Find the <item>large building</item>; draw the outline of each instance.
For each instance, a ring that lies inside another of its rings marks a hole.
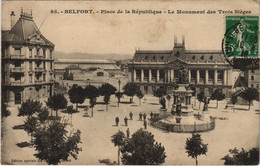
[[[43,36],[36,25],[33,19],[32,13],[26,13],[22,11],[21,12],[19,20],[15,23],[15,16],[13,12],[11,14],[11,30],[2,31],[2,57],[1,55],[2,63],[2,101],[4,100],[8,105],[19,104],[24,101],[28,99],[32,99],[39,100],[51,96],[53,92],[54,76],[53,64],[54,58],[53,51],[54,53],[54,44],[52,43]]]
[[[84,71],[98,69],[102,69],[106,72],[109,73],[110,76],[114,76],[122,73],[120,67],[117,66],[116,62],[112,60],[98,59],[55,59],[54,63],[55,67],[55,73],[56,79],[64,79],[64,74],[66,70],[65,69],[70,66],[73,65],[73,66],[77,66]],[[81,79],[83,80],[87,80],[88,78],[86,77],[84,78]]]
[[[175,36],[174,43],[174,47],[172,50],[152,51],[147,51],[137,50],[132,60],[128,65],[129,71],[129,78],[130,82],[136,83],[145,94],[151,94],[158,88],[165,88],[167,93],[171,93],[174,87],[175,83],[177,83],[180,68],[186,68],[188,75],[188,83],[191,88],[195,93],[192,94],[195,95],[201,91],[204,91],[207,96],[216,89],[221,88],[225,94],[229,97],[232,92],[232,87],[234,83],[234,79],[232,75],[233,70],[231,66],[226,61],[224,56],[221,51],[201,51],[185,50],[185,40],[183,36],[182,43],[177,43],[177,39]]]
[[[249,70],[244,71],[244,77],[246,81],[248,87],[254,88],[258,90],[259,92],[260,90],[259,84],[260,76],[260,69],[258,68],[259,69]]]

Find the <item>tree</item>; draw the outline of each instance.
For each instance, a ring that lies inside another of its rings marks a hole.
[[[34,135],[35,139],[34,142],[34,146],[36,149],[37,153],[33,155],[35,155],[38,159],[45,161],[50,165],[56,165],[62,161],[60,160],[67,160],[70,155],[75,159],[77,159],[77,154],[82,150],[78,146],[79,143],[81,143],[80,138],[80,131],[78,130],[70,136],[67,136],[67,131],[65,130],[66,124],[60,123],[59,121],[55,120],[49,124],[41,127],[36,131]]]
[[[70,114],[71,114],[71,126],[72,124],[72,114],[78,112],[74,109],[73,108],[72,104],[71,106],[67,106],[67,113]]]
[[[76,111],[78,111],[78,104],[80,104],[84,103],[85,99],[85,95],[84,91],[82,87],[75,84],[74,84],[70,90],[68,92],[70,100],[70,102],[76,104]]]
[[[114,95],[117,89],[112,85],[108,83],[105,83],[104,85],[103,83],[99,89],[99,93],[101,96],[105,96],[104,97],[103,99],[106,104],[106,110],[108,110],[108,105],[110,98],[110,97],[113,93]]]
[[[158,165],[164,163],[166,158],[165,149],[160,143],[155,142],[154,137],[154,135],[150,132],[140,129],[134,133],[130,139],[127,139],[121,148],[122,156],[122,163],[126,165]]]
[[[30,133],[31,139],[31,144],[32,142],[32,135],[35,131],[36,133],[37,127],[37,122],[38,124],[37,120],[38,119],[32,116],[28,116],[24,122],[24,129],[29,135]]]
[[[89,100],[90,98],[89,102],[90,104],[90,108],[92,108],[92,118],[93,116],[93,110],[96,103],[96,99],[99,95],[99,91],[95,86],[89,85],[87,86],[86,86],[85,90],[84,88],[85,95]]]
[[[6,104],[2,101],[1,104],[1,116],[2,118],[7,117],[11,115],[11,113],[7,108]]]
[[[217,102],[216,108],[218,108],[218,101],[220,101],[224,99],[225,99],[225,95],[222,91],[222,89],[216,89],[212,94],[210,98],[212,100],[216,100]]]
[[[47,106],[52,109],[56,111],[56,117],[58,117],[58,109],[65,109],[67,106],[67,100],[64,96],[63,94],[54,94],[52,97],[48,98],[48,101],[46,103]],[[51,115],[52,117],[52,113],[51,111]]]
[[[47,107],[43,107],[45,108],[42,108],[40,112],[38,112],[38,118],[41,123],[43,123],[47,120],[49,116],[49,112]]]
[[[253,88],[246,88],[245,91],[244,90],[241,94],[241,96],[244,100],[248,101],[249,105],[248,111],[249,109],[250,111],[251,102],[254,100],[259,100],[259,93],[257,89]]]
[[[106,111],[108,111],[108,106],[110,99],[110,95],[105,95],[104,97],[104,101],[106,105]]]
[[[188,152],[188,157],[191,157],[195,159],[196,163],[197,166],[198,164],[198,159],[197,161],[198,156],[203,154],[206,155],[207,151],[207,144],[205,144],[202,142],[201,135],[199,134],[195,134],[193,133],[191,138],[187,138],[186,143],[186,148],[185,146],[186,152],[187,154]]]
[[[34,101],[29,99],[29,100],[26,101],[22,103],[21,107],[19,109],[18,116],[27,116],[31,117],[34,113],[42,111],[41,110],[42,104],[38,101]]]
[[[141,90],[138,90],[136,93],[136,95],[139,99],[139,105],[141,105],[141,100],[144,96],[144,95]]]
[[[248,151],[247,151],[242,148],[243,149],[239,152],[240,151],[236,148],[232,149],[230,149],[229,152],[231,156],[228,154],[222,158],[221,159],[221,160],[225,160],[224,164],[227,165],[258,165],[259,163],[259,149],[257,148],[253,148]]]
[[[118,106],[119,108],[120,99],[122,98],[123,94],[122,92],[116,92],[115,95],[117,97],[118,101]]]
[[[134,83],[129,83],[131,82],[127,83],[123,88],[125,96],[126,95],[132,97],[130,99],[130,103],[134,102],[133,101],[133,98],[137,91],[138,90],[139,90],[138,86]]]
[[[170,108],[170,104],[171,96],[169,93],[166,97],[166,98],[168,101],[168,110]]]
[[[153,92],[153,95],[159,98],[159,103],[163,106],[161,107],[165,109],[166,108],[165,103],[165,98],[162,97],[166,94],[166,92],[164,88],[158,88],[157,90]]]
[[[235,105],[238,100],[237,96],[233,94],[231,96],[231,102],[233,105],[233,113],[235,109]]]
[[[199,106],[199,110],[200,108],[201,102],[204,102],[205,98],[204,92],[202,90],[201,92],[197,94],[197,98],[200,103]]]
[[[111,140],[113,144],[114,142],[114,146],[118,146],[118,165],[120,165],[120,149],[123,144],[124,144],[125,134],[121,131],[119,130],[118,132],[111,136],[112,139]]]

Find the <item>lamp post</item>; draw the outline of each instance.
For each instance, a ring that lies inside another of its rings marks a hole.
[[[120,86],[121,82],[119,78],[118,82],[119,88],[119,93],[120,91]]]

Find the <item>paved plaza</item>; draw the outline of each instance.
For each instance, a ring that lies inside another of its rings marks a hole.
[[[94,117],[82,117],[85,113],[81,107],[78,113],[73,114],[73,126],[67,125],[68,135],[71,131],[75,132],[78,128],[81,132],[81,143],[82,151],[79,153],[77,161],[71,158],[71,161],[60,163],[63,164],[100,164],[98,160],[105,159],[110,159],[112,162],[117,160],[117,149],[111,141],[111,136],[119,130],[125,132],[129,127],[131,135],[140,128],[143,128],[143,121],[139,121],[139,113],[146,113],[148,118],[150,118],[149,112],[158,113],[160,107],[158,98],[151,96],[144,96],[140,107],[138,98],[134,97],[134,103],[130,104],[126,104],[130,99],[125,96],[121,101],[126,103],[121,103],[119,107],[117,105],[117,99],[112,95],[108,111],[106,111],[106,106],[99,104],[94,107]],[[224,109],[226,105],[226,100],[219,102],[219,109],[212,108],[216,106],[216,101],[211,101],[209,105],[209,115],[216,118],[216,126],[214,130],[209,132],[201,133],[203,142],[208,144],[208,151],[207,155],[203,155],[198,157],[199,164],[215,164],[220,165],[225,162],[219,159],[227,155],[229,149],[236,147],[239,149],[243,148],[247,150],[259,146],[258,138],[259,132],[259,115],[255,110],[259,109],[259,102],[255,102],[249,111],[245,110],[249,106],[240,106],[236,105],[237,110],[234,113],[232,109]],[[36,153],[34,148],[27,147],[23,148],[19,148],[16,144],[26,141],[31,141],[29,135],[23,130],[13,129],[14,126],[23,124],[25,118],[17,116],[18,112],[17,107],[8,108],[13,114],[5,119],[2,126],[3,137],[2,142],[2,164],[47,164],[44,162],[38,162],[34,155]],[[167,157],[164,164],[184,165],[191,164],[195,164],[195,160],[187,156],[185,152],[185,145],[186,139],[192,135],[185,133],[168,133],[148,125],[147,130],[153,133],[156,141],[160,142],[164,146]],[[125,126],[123,118],[128,117],[131,110],[133,113],[133,120],[128,120],[128,127]],[[71,120],[69,115],[59,111],[59,116]],[[115,126],[115,117],[119,116],[119,126]],[[103,97],[99,97],[97,102],[102,102]],[[83,105],[88,105],[90,101],[86,100]],[[25,162],[26,159],[33,161]],[[196,108],[199,105],[197,101]],[[91,110],[89,110],[89,115],[91,114]],[[200,105],[202,110],[203,104]],[[191,100],[194,104],[194,99]]]

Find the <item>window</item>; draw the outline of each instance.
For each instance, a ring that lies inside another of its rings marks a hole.
[[[37,49],[37,56],[39,56],[39,49]]]
[[[195,56],[193,56],[192,59],[195,60]]]
[[[159,59],[163,60],[164,58],[164,56],[160,56],[162,57]]]
[[[45,59],[46,55],[46,50],[43,50],[43,56]]]
[[[254,80],[254,76],[251,76],[251,80]]]
[[[104,73],[103,72],[99,72],[98,71],[97,76],[104,76]]]
[[[50,51],[50,59],[52,59],[52,51]]]
[[[251,84],[251,88],[255,87],[254,86],[254,84]]]
[[[32,83],[32,74],[30,74],[29,77],[29,82]]]
[[[256,84],[256,88],[259,88],[259,84]]]
[[[32,61],[30,61],[29,64],[29,70],[32,70]]]
[[[177,53],[176,52],[175,56],[178,57],[180,56],[180,52],[178,50]]]
[[[19,81],[21,78],[21,76],[17,75],[15,77],[15,81]]]
[[[43,74],[43,82],[47,81],[46,80],[46,74]]]
[[[43,69],[46,69],[46,64],[47,63],[43,62]]]
[[[146,55],[145,60],[148,60],[148,56],[147,57]]]
[[[29,57],[32,58],[32,49],[29,49]]]
[[[213,60],[213,55],[211,55],[209,59],[212,60]]]
[[[202,55],[200,59],[203,60],[204,60],[204,56]]]
[[[157,57],[153,56],[153,60],[157,59],[155,58]]]
[[[21,62],[17,61],[14,63],[15,67],[21,67]]]
[[[15,48],[15,55],[21,55],[21,48]]]

